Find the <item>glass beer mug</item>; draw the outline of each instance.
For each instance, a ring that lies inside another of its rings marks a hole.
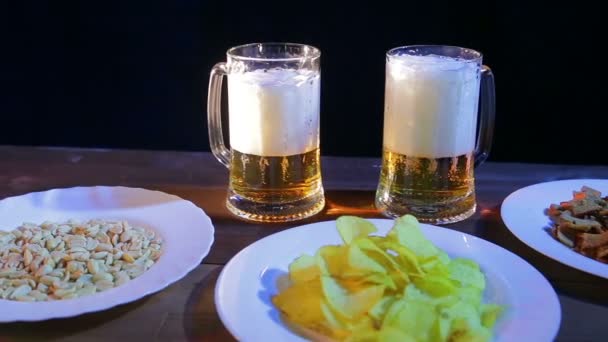
[[[474,214],[476,207],[474,179],[474,168],[479,165],[487,158],[491,145],[495,116],[494,80],[490,69],[482,64],[482,56],[479,52],[465,48],[446,46],[405,46],[389,50],[386,57],[385,99],[382,167],[376,195],[376,207],[387,216],[396,217],[408,213],[417,217],[420,221],[441,224],[461,221]]]
[[[227,62],[216,63],[211,72],[208,97],[208,127],[211,150],[217,159],[230,170],[228,194],[226,204],[229,211],[240,217],[255,221],[278,222],[302,219],[316,214],[323,209],[325,202],[321,178],[319,140],[320,92],[320,50],[308,45],[285,43],[261,43],[233,47],[227,51]],[[228,115],[230,150],[224,144],[220,110],[222,78],[226,74],[228,79]]]

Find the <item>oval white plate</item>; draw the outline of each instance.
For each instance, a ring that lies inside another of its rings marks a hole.
[[[209,251],[214,239],[214,229],[210,219],[201,209],[190,202],[166,193],[136,188],[99,186],[56,189],[7,198],[0,201],[0,230],[13,230],[24,222],[41,223],[46,220],[57,222],[71,219],[86,220],[95,218],[125,220],[133,224],[154,230],[163,238],[163,253],[157,263],[141,276],[121,286],[89,296],[76,299],[46,302],[25,303],[0,299],[0,322],[25,321],[34,321],[75,316],[81,314],[103,310],[122,304],[131,302],[158,291],[180,279],[200,264]]]
[[[592,179],[572,179],[535,184],[518,190],[509,195],[503,202],[501,209],[501,214],[503,221],[509,230],[524,243],[541,253],[555,260],[572,267],[608,279],[608,264],[604,264],[575,252],[552,237],[547,230],[551,226],[551,222],[545,211],[551,204],[555,204],[572,199],[573,191],[579,191],[584,184],[600,191],[604,197],[608,192],[608,180]]]
[[[287,273],[288,264],[303,253],[313,254],[321,245],[342,243],[335,227],[335,220],[302,226],[277,233],[255,242],[236,255],[224,268],[218,280],[215,291],[215,301],[219,315],[225,326],[236,339],[243,341],[305,341],[293,333],[281,322],[278,311],[271,305],[270,298],[277,293],[276,280]],[[423,232],[432,242],[452,256],[471,258],[479,263],[487,278],[487,288],[484,296],[487,301],[506,306],[507,310],[495,326],[495,341],[551,341],[557,334],[561,318],[560,304],[552,287],[540,273],[521,258],[498,246],[473,236],[448,229],[429,225],[422,225]],[[371,219],[378,228],[378,235],[384,235],[392,226],[393,220]]]

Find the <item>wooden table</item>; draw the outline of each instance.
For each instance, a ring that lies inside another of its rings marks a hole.
[[[353,158],[323,157],[323,178],[327,201],[326,209],[315,217],[299,223],[269,225],[244,222],[230,215],[223,205],[227,182],[227,170],[208,153],[133,151],[99,149],[45,148],[0,146],[0,198],[53,188],[92,185],[120,185],[156,189],[177,195],[198,205],[212,218],[216,231],[214,246],[202,265],[180,281],[160,292],[133,303],[102,312],[89,314],[74,318],[32,323],[0,324],[0,341],[55,339],[70,341],[122,340],[229,341],[233,340],[218,318],[213,301],[214,285],[223,265],[242,248],[265,236],[299,224],[332,219],[346,213],[367,217],[381,217],[372,205],[381,162],[376,158]],[[607,178],[608,166],[570,166],[487,162],[476,170],[478,211],[471,219],[445,227],[478,236],[502,246],[527,260],[548,278],[558,293],[562,308],[562,321],[558,341],[608,341],[608,281],[570,268],[544,256],[520,242],[502,223],[499,210],[503,199],[516,189],[539,182],[573,178]]]

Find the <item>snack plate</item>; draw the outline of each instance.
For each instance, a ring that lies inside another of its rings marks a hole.
[[[287,274],[289,263],[304,253],[313,254],[322,245],[342,243],[333,220],[293,228],[269,236],[257,241],[241,251],[225,266],[218,280],[215,291],[215,301],[218,313],[225,326],[238,341],[302,341],[306,340],[288,329],[271,303],[271,297],[277,293],[277,280]],[[421,230],[434,244],[445,251],[452,257],[463,257],[472,259],[478,263],[486,276],[487,285],[483,300],[505,306],[506,310],[498,321],[494,330],[495,341],[553,341],[558,331],[561,319],[560,305],[554,289],[541,274],[524,260],[501,247],[476,237],[445,228],[422,224]],[[377,235],[385,235],[392,226],[393,220],[370,219],[378,228]]]
[[[118,287],[80,298],[45,302],[20,302],[0,299],[0,322],[25,321],[34,321],[75,316],[86,313],[104,310],[122,304],[131,302],[161,290],[182,278],[201,263],[202,259],[207,255],[214,240],[214,228],[210,219],[201,209],[190,202],[170,194],[138,188],[97,186],[56,189],[6,198],[0,201],[0,230],[9,231],[26,222],[39,224],[45,221],[61,222],[70,219],[85,220],[94,219],[125,220],[134,225],[153,230],[163,238],[162,254],[160,258],[150,269],[140,276]]]
[[[602,191],[602,195],[608,194],[608,180],[594,179],[573,179],[541,183],[522,188],[509,195],[503,202],[501,209],[501,214],[503,221],[509,230],[518,238],[530,247],[550,258],[576,269],[608,279],[608,265],[587,257],[576,252],[552,237],[548,230],[553,226],[545,211],[551,204],[555,204],[572,199],[573,191],[579,191],[583,185]]]

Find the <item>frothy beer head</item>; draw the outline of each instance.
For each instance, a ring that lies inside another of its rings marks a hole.
[[[393,152],[413,157],[435,158],[454,157],[473,152],[475,145],[479,90],[479,80],[480,66],[479,61],[468,60],[432,55],[421,56],[407,55],[388,56],[386,69],[384,138],[384,148]]]
[[[232,148],[242,153],[263,156],[287,156],[306,153],[319,147],[320,76],[318,72],[307,70],[281,69],[262,69],[241,73],[233,73],[228,76],[230,143]]]

